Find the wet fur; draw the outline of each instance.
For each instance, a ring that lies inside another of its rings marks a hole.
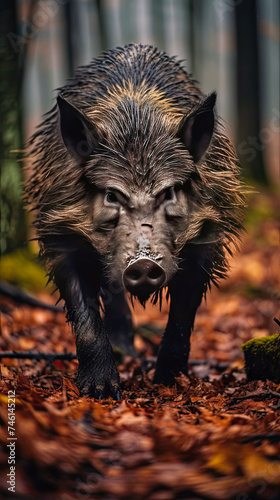
[[[133,44],[108,51],[78,70],[73,78],[63,87],[59,89],[60,95],[77,108],[93,125],[98,137],[98,148],[85,166],[79,166],[66,148],[61,137],[57,105],[48,113],[27,146],[27,156],[33,164],[32,173],[26,185],[26,200],[36,212],[35,225],[40,245],[41,253],[51,280],[55,281],[66,303],[69,321],[73,324],[79,322],[77,314],[89,297],[81,296],[80,288],[76,294],[76,303],[73,307],[71,287],[75,288],[75,278],[68,289],[63,280],[71,270],[71,257],[87,256],[91,271],[81,261],[77,272],[86,282],[88,273],[97,274],[99,286],[91,295],[100,296],[100,282],[106,288],[110,282],[120,281],[120,274],[113,269],[114,259],[122,266],[134,256],[132,249],[128,249],[125,258],[114,254],[127,251],[109,248],[98,234],[98,219],[103,216],[98,196],[110,185],[128,192],[137,199],[147,198],[147,206],[158,194],[172,183],[179,188],[183,208],[186,199],[188,204],[188,221],[177,214],[171,260],[166,264],[172,287],[172,276],[188,261],[201,268],[204,275],[198,288],[195,310],[209,284],[226,275],[228,267],[226,256],[238,242],[242,229],[244,200],[238,164],[234,150],[221,122],[217,117],[211,144],[199,162],[194,164],[190,154],[178,137],[182,120],[193,114],[205,98],[192,78],[176,60],[150,46]],[[159,217],[155,230],[162,249],[170,235]],[[81,386],[97,385],[94,381],[87,382],[85,373]],[[84,323],[94,321],[88,312]],[[154,296],[154,302],[161,296],[160,289]],[[65,254],[69,257],[69,269],[66,264]],[[67,306],[68,294],[71,299],[71,306]],[[90,348],[93,357],[97,360],[95,352]],[[120,229],[116,238],[122,239]],[[107,349],[106,341],[102,348]]]

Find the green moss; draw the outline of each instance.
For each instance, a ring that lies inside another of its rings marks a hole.
[[[241,346],[243,350],[245,359],[245,367],[248,379],[252,380],[256,379],[261,380],[269,379],[275,382],[280,382],[280,333],[271,336],[254,339],[249,340],[249,341]]]
[[[36,255],[32,252],[30,248],[26,248],[22,249],[18,249],[1,257],[0,264],[0,280],[25,290],[35,292],[41,291],[45,289],[47,281],[46,274],[43,268],[36,261]],[[53,289],[49,286],[49,292]]]

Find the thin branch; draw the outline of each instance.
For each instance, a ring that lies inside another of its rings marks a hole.
[[[37,307],[49,310],[55,312],[63,312],[63,308],[61,307],[45,303],[33,297],[19,289],[10,285],[6,283],[0,282],[0,295],[10,298],[16,302],[23,304],[29,305],[31,307]]]
[[[43,352],[21,351],[4,351],[0,353],[0,359],[6,358],[7,359],[25,359],[46,360],[51,361],[55,360],[59,360],[70,361],[78,358],[77,357],[76,354],[70,353],[69,352],[63,353],[47,353]]]
[[[252,435],[247,437],[242,440],[242,444],[251,443],[249,442],[258,441],[268,440],[276,442],[279,441],[280,441],[280,433],[269,433],[267,434],[263,434],[257,435],[259,434]]]
[[[268,390],[270,391],[265,391],[257,393],[250,394],[242,396],[233,397],[229,403],[230,404],[234,404],[238,401],[240,401],[248,399],[255,399],[270,398],[275,397],[280,398],[280,393],[277,392],[272,390]]]

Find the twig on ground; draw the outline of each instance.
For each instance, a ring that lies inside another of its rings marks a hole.
[[[63,308],[55,305],[48,304],[33,297],[21,290],[5,283],[0,282],[0,295],[10,298],[16,302],[23,304],[29,305],[31,307],[38,307],[49,310],[55,312],[63,312]]]
[[[250,394],[242,396],[239,396],[233,397],[229,403],[229,404],[233,404],[240,400],[240,401],[248,399],[255,399],[270,398],[275,397],[280,398],[280,393],[270,390],[269,391],[265,391],[257,393]]]
[[[78,358],[77,357],[76,354],[70,353],[69,352],[63,353],[46,353],[42,352],[22,351],[4,351],[0,353],[0,359],[6,358],[13,359],[28,359],[43,360],[47,360],[49,361],[56,360],[70,361]]]
[[[247,437],[242,440],[242,444],[251,443],[249,442],[258,441],[262,441],[266,440],[275,441],[280,441],[280,433],[270,433],[266,434],[259,434],[252,435]]]

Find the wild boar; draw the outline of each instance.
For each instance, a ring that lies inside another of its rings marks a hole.
[[[170,297],[170,313],[159,351],[154,379],[155,383],[172,384],[180,373],[187,374],[191,332],[197,309],[208,287],[227,273],[227,255],[238,240],[242,231],[244,199],[238,164],[233,147],[215,111],[216,92],[204,96],[192,78],[176,59],[148,45],[130,44],[106,52],[77,71],[73,79],[59,89],[56,103],[29,142],[28,148],[34,161],[32,174],[26,185],[26,198],[36,213],[35,225],[42,255],[50,279],[54,281],[65,303],[67,317],[75,332],[79,364],[77,382],[81,392],[99,399],[107,397],[121,398],[119,378],[109,337],[131,353],[133,340],[130,310],[126,298],[126,290],[143,304],[150,298],[156,303],[166,286]],[[103,320],[100,312],[101,302],[105,312]]]

